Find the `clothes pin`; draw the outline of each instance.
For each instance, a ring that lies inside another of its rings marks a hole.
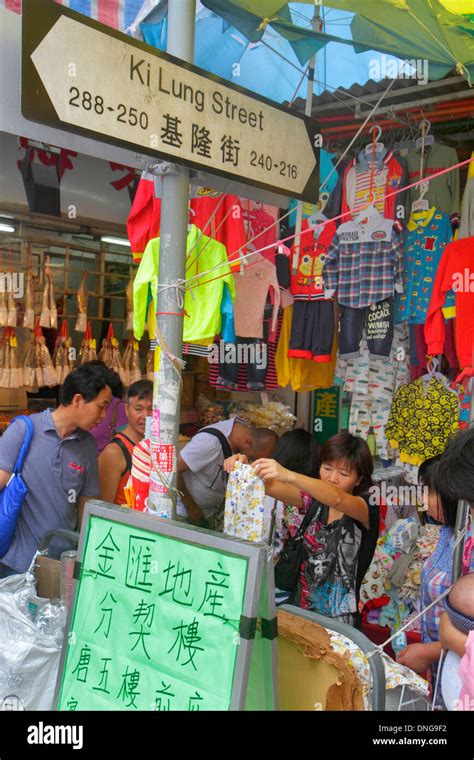
[[[291,254],[291,252],[289,248],[282,243],[279,243],[277,249],[278,254],[282,254],[289,258]]]

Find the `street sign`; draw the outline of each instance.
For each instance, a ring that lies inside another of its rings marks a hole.
[[[160,158],[233,179],[239,177],[249,184],[313,202],[318,194],[320,137],[317,123],[304,115],[291,111],[206,72],[48,0],[25,0],[23,6],[22,79],[21,112],[25,118],[136,150],[144,150]]]

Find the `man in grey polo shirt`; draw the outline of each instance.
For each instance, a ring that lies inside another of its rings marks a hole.
[[[33,438],[22,470],[22,476],[29,490],[22,505],[13,540],[6,554],[0,558],[0,578],[16,573],[25,572],[29,567],[40,542],[45,534],[55,529],[68,529],[73,531],[80,528],[85,501],[99,496],[97,449],[95,440],[88,431],[103,419],[112,396],[108,382],[111,373],[103,366],[93,363],[82,365],[67,376],[63,386],[61,403],[55,411],[49,410],[31,416],[34,428]],[[25,424],[20,420],[9,426],[0,440],[0,490],[4,488],[10,477],[24,436]]]

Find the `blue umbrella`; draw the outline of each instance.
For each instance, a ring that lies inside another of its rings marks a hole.
[[[268,26],[260,42],[252,43],[238,30],[212,11],[201,7],[196,14],[195,53],[194,61],[196,65],[221,77],[280,103],[306,96],[306,73],[289,42]],[[355,53],[351,46],[330,42],[317,55],[315,92],[349,86],[355,83],[363,84],[368,80],[371,63],[381,55],[376,52]],[[162,0],[139,26],[145,42],[162,50],[166,50],[167,22],[167,0]],[[351,40],[350,24],[354,14],[323,8],[322,15],[326,31],[332,35]],[[293,22],[310,28],[313,11],[312,5],[290,2],[289,7]]]

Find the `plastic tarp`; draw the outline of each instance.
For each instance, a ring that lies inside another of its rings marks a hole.
[[[15,575],[0,581],[0,711],[37,710],[53,710],[54,694],[60,659],[61,649],[52,638],[44,635],[26,613],[25,606],[28,597],[35,586],[30,586],[26,575]]]
[[[462,7],[465,11],[465,6],[445,6],[441,0],[347,0],[329,0],[328,7],[349,11],[357,14],[351,23],[352,41],[344,41],[353,45],[358,52],[372,49],[402,58],[428,60],[430,64],[430,79],[439,79],[454,68],[468,79],[474,75],[474,24],[470,16],[452,12],[451,8]],[[259,41],[268,25],[287,39],[302,63],[328,42],[333,41],[332,36],[296,25],[290,18],[288,4],[282,4],[280,0],[202,0],[204,6],[212,10],[238,29],[253,42]]]

